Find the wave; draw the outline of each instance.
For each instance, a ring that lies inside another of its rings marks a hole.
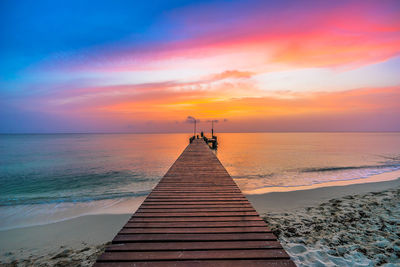
[[[313,167],[289,170],[284,175],[292,175],[298,173],[308,173],[329,172],[341,171],[352,170],[359,170],[374,169],[378,170],[389,169],[388,171],[392,171],[400,169],[400,164],[386,164],[382,165],[374,165],[352,166],[343,166],[321,167]],[[242,179],[247,180],[263,178],[270,178],[283,175],[283,173],[269,173],[265,174],[257,174],[237,176],[232,176],[233,179],[240,180]]]
[[[149,194],[151,190],[136,192],[130,192],[112,193],[105,195],[86,196],[74,197],[53,197],[55,198],[47,197],[17,198],[0,199],[0,206],[6,206],[36,204],[52,204],[70,202],[88,202],[92,201],[112,199],[125,198],[145,196]]]
[[[232,178],[236,180],[245,179],[253,179],[268,178],[272,177],[276,175],[275,173],[269,173],[267,174],[258,174],[254,175],[238,176],[231,176]]]
[[[7,173],[0,178],[0,183],[4,184],[0,189],[0,206],[22,205],[33,204],[44,204],[70,202],[85,202],[118,198],[125,198],[143,196],[147,195],[153,186],[159,179],[158,177],[150,177],[147,175],[128,170],[107,170],[101,171],[89,169],[73,172],[65,168],[63,172],[59,171],[52,173],[47,172],[41,173]]]
[[[293,188],[294,190],[298,188],[310,186],[327,184],[328,183],[342,182],[351,181],[365,180],[367,178],[365,177],[357,177],[359,178],[354,178],[338,179],[330,181],[319,181],[313,182],[309,184],[305,184],[289,185],[270,185],[264,186],[261,188]],[[400,177],[394,177],[393,180],[400,179]]]
[[[383,165],[373,165],[353,166],[348,166],[328,167],[323,167],[309,168],[305,168],[298,170],[301,172],[307,173],[308,172],[324,172],[341,171],[346,170],[365,169],[380,169],[389,168],[400,169],[400,164],[387,164]]]
[[[375,165],[347,166],[310,167],[306,168],[289,169],[273,173],[233,176],[240,186],[244,188],[249,192],[256,189],[277,187],[282,188],[295,188],[305,186],[310,186],[334,182],[353,181],[365,179],[375,175],[394,172],[400,170],[400,165],[398,162],[394,163],[391,163]]]

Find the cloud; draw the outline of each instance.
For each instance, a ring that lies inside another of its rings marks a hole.
[[[198,123],[202,121],[191,116],[187,116],[186,121],[185,119],[185,123],[195,124],[193,123],[196,122]]]
[[[212,80],[221,80],[229,78],[233,78],[237,79],[244,78],[250,78],[255,74],[252,72],[244,71],[232,70],[228,70],[221,73],[217,74],[216,74],[212,76],[211,77]]]
[[[397,121],[400,116],[400,86],[392,87],[364,88],[334,92],[312,92],[295,94],[283,91],[279,92],[279,96],[273,95],[267,96],[251,97],[210,98],[209,94],[201,92],[186,92],[172,91],[144,90],[138,95],[118,97],[111,100],[107,97],[88,102],[83,105],[49,106],[44,99],[29,99],[30,104],[35,103],[36,111],[22,101],[17,103],[7,103],[7,108],[3,107],[4,111],[13,110],[22,114],[33,114],[25,117],[35,121],[41,120],[39,115],[36,119],[34,114],[49,114],[60,120],[53,124],[63,128],[63,120],[73,127],[84,127],[74,129],[92,129],[116,131],[119,129],[123,131],[128,129],[125,125],[132,125],[131,130],[168,132],[175,131],[187,131],[187,124],[192,124],[195,118],[197,122],[209,122],[211,118],[219,121],[219,131],[254,131],[283,130],[288,131],[327,130],[399,130]],[[4,122],[13,121],[12,113],[4,112]],[[176,124],[176,120],[182,122],[182,114],[190,114],[183,123]],[[25,124],[22,116],[19,124]],[[148,125],[148,121],[153,121],[152,125]]]
[[[209,73],[221,72],[213,77],[217,79],[236,78],[248,78],[253,73],[236,71],[242,69],[250,70],[270,68],[283,65],[307,67],[333,67],[366,65],[386,60],[400,54],[400,22],[398,18],[399,8],[397,1],[374,2],[370,1],[331,1],[330,3],[315,1],[312,5],[296,2],[272,5],[266,0],[247,7],[232,3],[228,11],[226,6],[222,10],[214,7],[219,4],[201,5],[190,5],[186,8],[177,9],[167,16],[169,25],[175,34],[170,39],[137,44],[137,40],[124,43],[109,44],[86,50],[85,54],[76,53],[61,62],[56,58],[45,63],[47,70],[65,68],[77,72],[98,70],[109,72],[169,69],[192,70],[207,69]],[[233,70],[223,71],[226,67]]]

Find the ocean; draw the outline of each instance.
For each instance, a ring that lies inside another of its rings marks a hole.
[[[0,138],[0,230],[48,223],[77,217],[88,214],[111,213],[130,213],[157,183],[187,145],[191,134],[4,134]],[[249,195],[277,191],[290,191],[305,187],[326,186],[341,182],[359,183],[370,179],[384,173],[391,175],[390,179],[399,178],[400,162],[400,133],[218,133],[219,147],[215,153],[245,194]]]

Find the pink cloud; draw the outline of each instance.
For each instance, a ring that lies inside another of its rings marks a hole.
[[[189,68],[197,66],[189,64],[187,60],[204,60],[209,58],[210,65],[215,64],[213,57],[225,55],[225,64],[231,64],[230,68],[239,68],[243,62],[243,58],[237,55],[246,54],[245,60],[249,66],[276,64],[282,64],[311,67],[327,67],[346,65],[364,65],[386,60],[400,54],[400,20],[398,14],[399,9],[396,2],[350,1],[339,4],[324,5],[320,3],[315,6],[305,5],[298,3],[290,5],[285,9],[266,10],[263,6],[249,13],[244,12],[236,19],[232,19],[228,22],[218,16],[218,10],[210,11],[207,6],[177,10],[168,17],[176,26],[178,31],[182,31],[189,37],[144,45],[139,45],[126,43],[118,46],[108,46],[88,52],[90,60],[79,64],[72,59],[67,65],[73,70],[91,70],[124,71],[153,70],[179,66]]]

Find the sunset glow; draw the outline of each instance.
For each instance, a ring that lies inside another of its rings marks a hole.
[[[7,0],[1,4],[1,33],[3,37],[0,47],[0,92],[1,132],[169,132],[192,131],[186,120],[187,115],[201,119],[200,128],[209,129],[207,121],[217,119],[219,131],[399,131],[400,110],[400,1],[278,1],[232,1],[194,2],[168,1],[157,3],[151,8],[129,2],[119,2],[111,7],[104,1],[93,7],[72,1],[59,6],[55,3],[36,2],[21,4]],[[87,19],[81,15],[89,10]],[[18,21],[20,16],[25,16],[24,22]]]

